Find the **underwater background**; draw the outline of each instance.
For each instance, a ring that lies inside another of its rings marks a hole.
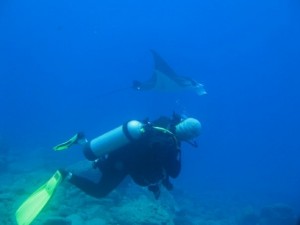
[[[189,0],[164,0],[74,1],[0,0],[0,180],[0,212],[1,224],[15,224],[14,213],[21,203],[53,174],[56,169],[73,165],[85,160],[78,147],[62,152],[53,152],[52,147],[70,137],[78,131],[84,131],[87,137],[93,138],[131,119],[156,118],[161,115],[172,115],[173,111],[197,118],[201,121],[203,129],[197,150],[183,143],[182,171],[179,178],[174,180],[175,190],[158,201],[145,191],[133,184],[125,185],[106,199],[95,201],[65,183],[34,224],[131,224],[252,225],[296,225],[300,214],[300,166],[299,162],[300,152],[299,132],[300,122],[300,24],[300,3],[296,0],[266,0],[262,1],[216,0],[209,1]],[[152,49],[156,50],[178,74],[191,77],[204,85],[208,95],[200,96],[190,92],[138,92],[130,88],[133,80],[147,80],[153,73]],[[140,217],[131,220],[137,213]]]

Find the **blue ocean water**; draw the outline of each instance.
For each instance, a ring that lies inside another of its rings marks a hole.
[[[117,126],[129,119],[155,118],[161,115],[171,115],[174,110],[199,118],[203,126],[203,132],[198,141],[200,147],[196,150],[184,144],[182,175],[174,183],[186,190],[200,194],[209,191],[236,194],[242,198],[263,201],[267,204],[282,202],[291,205],[299,212],[300,163],[299,158],[300,96],[299,92],[300,76],[300,3],[295,0],[250,1],[226,0],[200,1],[192,0],[138,1],[134,0],[118,1],[35,1],[14,1],[2,0],[0,4],[0,135],[14,150],[14,154],[21,155],[39,147],[50,148],[58,142],[80,130],[93,137]],[[132,80],[146,80],[152,75],[153,61],[149,49],[154,49],[181,75],[189,76],[204,84],[208,94],[200,97],[192,93],[136,92],[130,88]]]

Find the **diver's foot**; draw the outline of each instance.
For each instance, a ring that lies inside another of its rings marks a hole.
[[[67,171],[64,169],[60,169],[58,170],[61,175],[63,181],[64,180],[67,179],[65,180],[70,180],[72,176],[72,173]]]
[[[74,142],[74,144],[78,144],[83,145],[87,143],[88,141],[85,137],[84,133],[83,132],[79,132],[73,137],[75,137]]]

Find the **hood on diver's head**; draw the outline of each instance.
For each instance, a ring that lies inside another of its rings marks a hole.
[[[186,118],[178,124],[176,126],[176,135],[179,140],[188,141],[196,138],[200,135],[202,126],[201,125],[201,124],[197,119],[193,118]]]

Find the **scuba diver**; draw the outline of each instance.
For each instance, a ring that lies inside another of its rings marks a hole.
[[[152,122],[148,120],[141,122],[134,120],[128,122],[88,142],[83,133],[78,133],[67,141],[54,147],[54,150],[59,151],[67,149],[75,144],[83,145],[85,158],[93,162],[93,166],[101,171],[100,181],[96,183],[86,178],[77,175],[63,169],[57,170],[46,183],[41,186],[24,201],[17,210],[15,214],[16,221],[18,225],[30,225],[43,209],[52,197],[60,183],[64,180],[68,180],[72,184],[87,194],[94,197],[99,198],[105,197],[119,185],[123,181],[125,177],[130,176],[136,184],[146,187],[153,193],[155,198],[158,199],[160,195],[160,187],[163,186],[168,190],[172,190],[173,186],[170,181],[170,178],[175,178],[179,175],[181,168],[181,142],[186,142],[190,144],[194,147],[198,147],[194,140],[200,135],[201,129],[201,124],[197,119],[191,118],[184,118],[174,113],[172,118],[162,117]]]
[[[88,142],[83,133],[78,133],[68,141],[54,147],[54,150],[62,150],[68,148],[74,144],[79,144],[83,145],[85,157],[89,160],[94,161],[93,167],[99,169],[102,175],[98,183],[72,173],[63,169],[59,170],[63,179],[67,180],[87,194],[94,197],[99,198],[105,197],[112,191],[129,175],[137,185],[146,187],[153,193],[155,198],[158,199],[160,194],[160,186],[164,186],[168,190],[172,190],[173,186],[170,181],[170,178],[175,178],[179,175],[181,168],[181,141],[189,142],[192,146],[197,147],[196,142],[193,140],[199,136],[201,129],[201,124],[197,119],[191,118],[184,118],[174,113],[172,118],[162,117],[152,122],[148,121],[140,122],[135,120],[127,122],[123,125],[108,132]]]

